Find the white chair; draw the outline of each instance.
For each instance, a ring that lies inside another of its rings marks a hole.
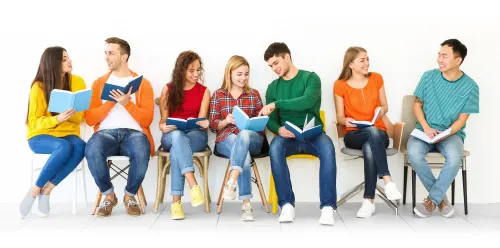
[[[83,189],[85,204],[87,207],[87,193],[86,189],[85,168],[85,160],[84,158],[74,171],[73,169],[72,175],[74,176],[74,194],[72,205],[72,213],[76,215],[77,207],[77,203],[78,197],[77,193],[78,183],[78,172],[82,172]],[[31,188],[33,186],[34,178],[34,173],[42,170],[43,166],[36,166],[34,161],[42,161],[44,162],[39,164],[45,164],[45,161],[47,161],[51,154],[38,154],[33,152],[31,162],[30,179],[30,183],[29,187]],[[83,140],[85,138],[85,134],[86,126],[84,122],[80,126],[80,136]]]
[[[111,180],[112,180],[118,176],[120,176],[124,179],[127,180],[128,175],[126,171],[127,171],[130,166],[130,158],[126,156],[110,156],[108,157],[107,158],[107,163],[108,167],[116,173],[115,175],[111,176]],[[144,192],[142,185],[141,185],[137,193],[139,204],[142,214],[145,214],[145,205],[148,205],[147,204]],[[91,213],[94,216],[97,211],[98,207],[99,207],[102,196],[101,192],[98,189],[98,191],[95,203]],[[118,166],[113,163],[115,161],[125,161],[129,162],[128,165],[123,168],[118,167]],[[127,176],[122,175],[124,174],[127,175]]]

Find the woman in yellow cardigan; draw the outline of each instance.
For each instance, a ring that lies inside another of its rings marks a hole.
[[[49,197],[52,190],[77,167],[84,157],[86,143],[80,137],[80,125],[83,120],[83,112],[78,113],[73,109],[69,109],[62,113],[52,113],[48,111],[51,91],[55,89],[75,91],[81,90],[86,88],[84,80],[80,77],[71,74],[72,68],[72,63],[65,49],[61,47],[48,47],[42,55],[36,76],[31,86],[28,111],[26,123],[28,144],[33,152],[41,154],[51,154],[41,171],[36,183],[28,192],[20,204],[20,213],[24,217],[28,214],[37,196],[39,200],[37,216],[44,217],[48,216],[50,210]]]

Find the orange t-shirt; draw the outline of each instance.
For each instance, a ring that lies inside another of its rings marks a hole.
[[[383,87],[384,83],[382,76],[380,74],[372,72],[365,87],[360,89],[349,86],[346,80],[339,80],[334,83],[334,94],[343,98],[344,102],[344,112],[346,118],[351,118],[358,121],[372,121],[374,116],[374,112],[377,107],[381,106],[379,98],[379,89]],[[374,126],[382,130],[387,130],[382,118],[378,118],[375,123]],[[345,131],[357,130],[358,128],[345,127]]]

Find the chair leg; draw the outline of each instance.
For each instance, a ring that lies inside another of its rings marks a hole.
[[[29,189],[31,189],[33,184],[34,178],[34,160],[32,157],[31,161],[30,176]],[[33,207],[33,205],[30,209],[29,215],[30,214],[31,216]]]
[[[87,189],[86,184],[86,180],[85,173],[86,175],[85,166],[85,159],[83,159],[82,162],[82,171],[81,169],[82,174],[83,188],[84,196],[85,206],[88,206]]]
[[[224,199],[222,196],[224,187],[226,184],[229,178],[230,174],[230,169],[229,171],[230,165],[228,161],[228,164],[225,177],[222,185],[221,186],[221,192],[219,196],[218,209],[217,213],[220,214],[223,205]]]
[[[409,169],[407,165],[406,166],[406,162],[403,168],[404,172],[403,193],[403,205],[407,204],[406,203],[407,186],[408,173],[408,169]]]
[[[256,161],[252,161],[252,165],[256,179],[262,203],[263,204],[265,208],[267,213],[269,213],[270,212],[268,204],[266,198],[262,183],[259,171],[255,162]]]
[[[453,180],[451,188],[452,192],[452,197],[451,195],[452,201],[452,205],[456,204],[455,203],[455,180]]]
[[[95,215],[96,211],[97,213],[97,207],[98,209],[101,199],[102,195],[100,191],[98,189],[98,191],[94,205],[93,209],[91,213],[93,215]]]
[[[278,212],[278,198],[276,190],[273,176],[271,171],[270,180],[270,184],[269,195],[270,201],[272,208],[272,213],[275,214]]]
[[[170,168],[171,164],[171,162],[169,158],[167,158],[165,166],[163,168],[162,177],[160,198],[160,203],[163,203],[164,201],[165,192],[167,176],[167,173]]]
[[[75,215],[76,215],[77,209],[77,203],[78,197],[77,192],[78,194],[77,186],[78,188],[78,168],[75,168],[72,173],[74,176],[74,190],[72,206],[72,214]]]
[[[413,214],[415,214],[414,209],[416,206],[416,172],[415,172],[412,167],[412,208]]]
[[[221,201],[223,192],[223,188],[228,179],[229,175],[229,173],[230,165],[228,161],[228,166],[227,166],[225,174],[219,195],[217,202],[217,205],[219,205]]]
[[[159,208],[160,202],[160,196],[161,190],[163,165],[164,157],[162,156],[158,156],[157,176],[157,187],[156,191],[155,204],[153,210],[154,213],[157,213]]]
[[[142,214],[145,214],[145,197],[143,193],[143,189],[142,184],[139,188],[138,193],[137,195],[139,200],[140,206],[140,207]]]
[[[209,160],[209,156],[204,156],[203,159],[202,170],[203,168],[203,178],[204,188],[205,208],[206,212],[209,213],[210,211],[210,205],[211,201],[210,197],[208,181],[208,174]]]
[[[467,191],[467,174],[466,170],[462,170],[463,183],[463,187],[464,203],[464,207],[465,215],[468,215],[468,208]]]
[[[144,201],[144,205],[147,206],[147,202],[143,187],[141,186],[139,189],[138,193],[140,194]]]

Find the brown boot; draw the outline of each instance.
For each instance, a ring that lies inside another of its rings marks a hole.
[[[123,201],[128,215],[133,216],[140,216],[141,212],[136,200],[135,197],[128,199],[128,200],[124,197]]]
[[[105,198],[105,199],[100,206],[100,207],[97,214],[99,216],[109,216],[111,213],[113,208],[117,206],[118,202],[116,195],[112,195],[114,196],[114,198],[111,202],[110,200]]]

